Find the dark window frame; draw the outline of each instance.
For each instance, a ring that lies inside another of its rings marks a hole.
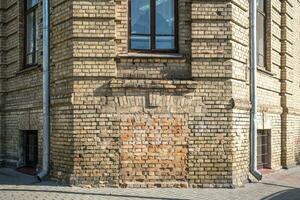
[[[178,38],[179,37],[178,28],[179,23],[178,22],[178,0],[174,0],[174,29],[175,27],[174,36],[174,49],[156,49],[155,46],[155,35],[156,37],[155,30],[155,18],[156,18],[155,14],[156,4],[156,0],[149,0],[150,2],[150,49],[135,49],[131,48],[131,29],[132,31],[131,22],[131,17],[132,19],[131,12],[131,6],[132,0],[128,0],[128,49],[130,52],[147,53],[178,53],[179,49]],[[141,34],[136,34],[139,35],[143,35]]]
[[[258,58],[259,60],[258,44],[257,47],[257,65],[258,67],[267,68],[267,58],[266,60],[267,52],[267,29],[266,31],[267,25],[267,0],[263,0],[263,10],[259,9],[259,5],[257,8],[257,18],[258,20],[258,15],[261,15],[263,18],[263,26],[264,32],[263,30],[264,42],[263,41],[264,49],[264,53],[263,62],[263,66],[259,65]],[[259,29],[260,27],[257,27],[257,31]]]
[[[30,8],[28,10],[27,7],[28,0],[24,0],[24,62],[25,68],[27,68],[32,67],[38,65],[38,58],[36,58],[36,56],[37,48],[36,48],[38,40],[38,35],[36,35],[37,30],[36,21],[36,17],[38,14],[38,3]],[[28,26],[27,17],[28,15],[32,14],[33,12],[33,25],[33,44],[32,63],[27,63],[27,56],[31,54],[27,52],[27,34],[28,36],[27,29],[27,24]]]

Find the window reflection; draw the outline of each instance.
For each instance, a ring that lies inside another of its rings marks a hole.
[[[153,51],[158,50],[174,50],[175,48],[175,0],[131,0],[131,28],[130,45],[131,49],[142,50],[149,50]],[[154,26],[150,26],[153,22]]]
[[[38,19],[37,8],[38,0],[28,0],[26,1],[25,18],[26,25],[25,30],[26,39],[25,46],[25,59],[26,65],[32,65],[37,63],[38,59]]]
[[[257,0],[257,65],[261,67],[265,67],[265,27],[265,1],[263,0]]]

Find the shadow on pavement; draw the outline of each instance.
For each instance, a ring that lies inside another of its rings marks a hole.
[[[51,181],[39,182],[37,178],[37,177],[21,173],[13,169],[9,168],[0,168],[0,185],[42,185],[53,186],[57,186],[57,184],[55,182]]]
[[[52,181],[47,181],[39,182],[35,176],[32,176],[18,172],[13,169],[7,168],[0,168],[0,186],[3,185],[15,185],[22,186],[26,185],[31,186],[55,186],[64,187],[63,185],[59,185]],[[187,200],[189,199],[173,198],[167,198],[146,196],[117,194],[106,193],[88,192],[79,192],[63,190],[47,189],[41,189],[43,190],[35,189],[29,189],[21,188],[23,189],[13,188],[0,188],[0,193],[3,192],[20,192],[43,193],[49,193],[64,194],[83,195],[108,197],[131,198],[150,199],[157,200],[155,199],[170,200]]]
[[[35,192],[39,193],[43,192],[48,193],[67,194],[83,195],[94,196],[107,196],[112,197],[129,198],[138,198],[142,199],[165,200],[190,200],[188,199],[171,198],[157,197],[144,196],[132,195],[114,194],[97,193],[87,192],[77,192],[67,191],[49,190],[41,190],[23,189],[0,189],[0,193],[1,191],[6,192],[4,191],[13,192],[30,192],[34,193]]]
[[[262,200],[300,200],[300,186],[298,187],[294,187],[280,184],[270,183],[261,183],[261,184],[278,187],[287,188],[289,188],[284,190],[283,190],[270,195],[261,199]]]
[[[300,200],[300,189],[298,188],[294,189],[291,189],[280,191],[276,193],[270,195],[266,197],[261,199],[262,200]]]

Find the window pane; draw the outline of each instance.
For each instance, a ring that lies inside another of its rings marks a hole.
[[[32,58],[33,60],[33,55],[32,54],[28,54],[27,56],[26,54],[26,64],[32,64],[33,62]]]
[[[27,25],[26,30],[26,52],[27,50],[26,54],[29,54],[33,52],[34,46],[34,27],[33,25],[34,21],[33,16],[34,16],[33,12],[27,15],[26,24]]]
[[[38,0],[27,0],[27,9],[31,9],[30,8],[35,6],[38,2]]]
[[[37,63],[38,51],[38,36],[38,20],[37,11],[35,10],[26,15],[26,53],[26,64],[30,64]]]
[[[131,3],[131,33],[134,34],[150,34],[150,0],[132,0]]]
[[[156,49],[175,49],[175,43],[174,36],[156,36]]]
[[[258,12],[257,19],[257,50],[258,58],[257,62],[258,66],[264,67],[265,61],[265,27],[264,16],[259,13]]]
[[[35,58],[34,62],[37,63],[38,59],[37,61],[38,57],[38,40],[39,42],[38,37],[39,39],[38,32],[38,17],[37,10],[35,10],[35,39],[34,37],[35,43]]]
[[[156,11],[155,15],[156,27],[156,34],[173,35],[174,35],[175,31],[174,30],[174,0],[156,0]]]
[[[257,9],[261,11],[264,11],[264,2],[266,1],[262,0],[257,0]]]
[[[146,50],[150,49],[150,36],[131,36],[131,48],[134,49],[139,49]]]

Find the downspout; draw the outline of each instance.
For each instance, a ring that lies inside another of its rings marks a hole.
[[[257,27],[256,23],[257,13],[257,3],[256,5],[257,0],[250,0],[251,2],[250,22],[251,24],[250,38],[251,42],[251,56],[250,54],[251,60],[250,58],[251,66],[251,77],[250,81],[251,93],[250,92],[251,100],[251,108],[250,121],[251,125],[250,132],[251,130],[250,147],[250,172],[257,180],[261,180],[262,179],[262,175],[257,169],[257,81],[256,83],[257,77],[257,33],[256,29]]]
[[[38,173],[37,177],[39,181],[40,181],[48,175],[49,171],[49,167],[50,145],[50,86],[49,63],[49,24],[49,1],[47,0],[43,0],[43,147],[42,170]]]

